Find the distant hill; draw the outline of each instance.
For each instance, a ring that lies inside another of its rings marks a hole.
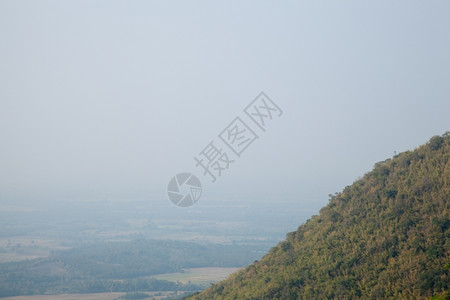
[[[288,233],[286,238],[260,260],[200,293],[193,295],[189,299],[395,299],[425,299],[435,295],[434,299],[449,299],[450,271],[450,134],[446,133],[442,136],[435,136],[426,144],[413,151],[408,151],[374,165],[374,169],[339,193],[331,196],[329,204],[294,232]]]

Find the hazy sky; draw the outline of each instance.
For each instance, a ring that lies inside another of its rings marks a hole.
[[[231,202],[264,199],[274,201],[327,201],[327,194],[337,192],[373,167],[374,163],[424,143],[432,136],[450,130],[450,1],[246,1],[77,1],[10,1],[0,0],[0,201],[25,195],[29,197],[89,197],[93,199],[148,196],[149,201],[167,201],[166,188],[171,177],[180,172],[193,172],[202,181],[204,192],[199,204],[218,199]],[[268,128],[213,185],[195,165],[194,157],[214,139],[263,90],[285,112],[280,118],[274,119]]]

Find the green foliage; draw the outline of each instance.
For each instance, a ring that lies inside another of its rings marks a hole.
[[[450,292],[444,292],[446,293],[442,293],[438,295],[432,296],[434,297],[428,298],[431,300],[450,300]]]
[[[449,299],[450,271],[450,134],[431,138],[429,143],[415,150],[402,153],[393,158],[376,164],[373,170],[340,193],[330,196],[329,204],[294,232],[288,234],[287,238],[260,260],[232,275],[226,280],[213,285],[202,293],[192,295],[190,299],[384,299],[416,299],[420,298]]]
[[[439,136],[433,136],[430,140],[429,142],[429,146],[431,150],[438,150],[444,142],[444,138]]]

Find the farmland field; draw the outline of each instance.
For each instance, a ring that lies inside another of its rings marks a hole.
[[[192,268],[184,269],[183,272],[171,273],[158,275],[153,277],[157,279],[170,281],[186,283],[190,282],[196,284],[203,284],[207,283],[216,282],[225,279],[227,276],[236,271],[240,268],[229,268],[213,267],[208,268]]]
[[[8,300],[112,300],[121,296],[126,293],[118,293],[112,292],[114,293],[101,293],[79,294],[72,294],[50,295],[40,295],[24,296],[20,296],[3,298],[1,299]]]

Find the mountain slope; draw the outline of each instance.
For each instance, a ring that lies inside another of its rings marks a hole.
[[[435,136],[426,144],[411,152],[404,152],[391,159],[376,164],[373,170],[341,192],[331,197],[329,204],[294,232],[288,233],[286,240],[280,243],[260,260],[201,293],[191,296],[191,299],[381,299],[389,298],[402,299],[426,298],[446,291],[450,285],[449,267],[450,259],[450,163],[450,136],[447,132],[443,137]]]

